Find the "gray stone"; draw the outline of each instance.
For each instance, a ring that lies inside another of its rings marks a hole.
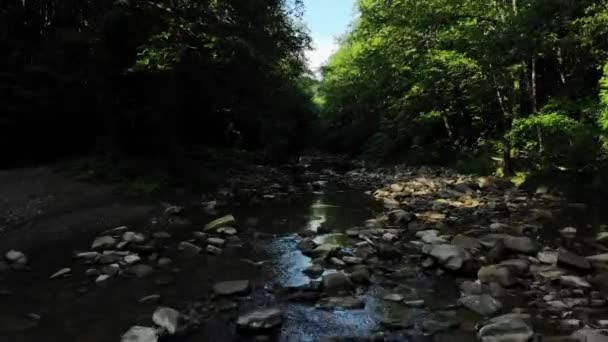
[[[488,283],[495,282],[503,286],[507,287],[515,284],[516,282],[509,268],[504,266],[498,265],[493,265],[482,267],[478,272],[478,276],[479,280],[483,283]]]
[[[507,315],[496,317],[491,320],[478,331],[478,338],[483,342],[527,342],[534,336],[534,332],[530,326],[519,315],[507,314]]]
[[[238,234],[238,232],[236,228],[232,227],[220,227],[222,228],[218,228],[216,232],[219,234],[222,234],[228,236],[233,236],[237,234]]]
[[[347,256],[343,257],[342,260],[348,264],[354,265],[363,263],[363,259],[362,258]]]
[[[154,312],[152,318],[153,322],[157,325],[163,328],[169,332],[169,334],[175,334],[178,328],[178,325],[180,313],[176,310],[172,308],[166,307],[158,307]]]
[[[561,276],[560,279],[560,283],[565,286],[573,287],[578,288],[583,288],[588,289],[592,287],[590,283],[586,280],[583,278],[576,276]]]
[[[303,273],[307,275],[312,278],[317,278],[323,274],[324,270],[324,269],[321,265],[317,264],[314,264],[303,270]]]
[[[511,251],[519,253],[528,254],[536,254],[538,251],[538,247],[536,243],[531,239],[527,237],[518,237],[508,236],[504,238],[504,242],[505,248]]]
[[[132,326],[123,336],[122,334],[121,342],[158,342],[158,337],[156,329],[148,327],[138,326]]]
[[[204,230],[205,232],[217,230],[219,228],[230,226],[234,226],[236,223],[236,219],[231,215],[227,215],[212,221],[205,225]]]
[[[219,238],[208,238],[207,241],[209,244],[221,247],[224,246],[225,242],[227,242],[223,239]]]
[[[370,275],[369,271],[365,268],[361,268],[354,271],[350,274],[350,279],[353,283],[358,284],[362,284],[364,285],[369,283],[370,281]]]
[[[207,245],[206,248],[206,252],[210,254],[218,255],[222,253],[222,249],[219,248],[211,245]]]
[[[452,244],[472,251],[476,251],[482,248],[480,241],[478,239],[474,238],[464,235],[461,234],[454,237],[451,242]]]
[[[324,275],[322,282],[324,291],[330,294],[337,294],[348,291],[352,290],[352,284],[347,276],[344,273],[338,272]]]
[[[191,243],[187,242],[183,241],[185,242],[180,242],[178,246],[178,250],[182,253],[180,255],[185,258],[192,258],[198,255],[202,249],[202,248]]]
[[[226,296],[238,295],[242,295],[246,294],[250,292],[250,284],[249,280],[236,280],[234,281],[227,281],[215,283],[213,286],[214,293],[217,295]]]
[[[489,295],[484,294],[482,295],[473,295],[464,297],[459,300],[462,305],[470,310],[475,312],[482,316],[488,316],[493,314],[502,309],[502,303]]]
[[[116,239],[115,239],[111,236],[100,236],[95,239],[92,245],[92,249],[106,249],[113,248],[117,243]]]
[[[470,255],[461,247],[453,245],[445,244],[441,244],[437,245],[433,245],[427,253],[434,258],[444,267],[449,270],[457,270],[461,269],[464,262],[470,259]]]
[[[576,237],[577,233],[577,229],[573,227],[566,227],[562,229],[561,228],[560,233],[562,236],[563,237],[567,239],[573,239]]]
[[[122,240],[126,242],[137,243],[141,243],[145,242],[146,238],[142,233],[135,232],[129,231],[130,232],[125,232],[122,237]]]
[[[608,330],[600,330],[588,328],[584,328],[577,331],[570,336],[580,342],[608,342]]]
[[[547,264],[556,264],[558,260],[558,253],[553,251],[542,251],[537,254],[537,256],[538,260],[542,263]]]
[[[570,252],[566,251],[560,251],[558,255],[558,263],[562,265],[571,267],[576,268],[582,270],[590,270],[591,266],[590,262],[585,258]]]
[[[52,275],[51,274],[50,279],[53,279],[67,275],[71,273],[71,268],[64,268],[56,272]]]
[[[13,263],[27,264],[27,258],[25,254],[23,252],[15,250],[9,250],[9,251],[5,253],[5,259],[10,262]]]
[[[265,331],[277,328],[282,324],[283,318],[283,313],[280,309],[276,308],[268,308],[251,312],[244,315],[238,317],[237,321],[237,325],[240,329],[254,331]]]

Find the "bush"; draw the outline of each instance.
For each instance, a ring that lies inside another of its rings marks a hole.
[[[534,165],[536,169],[563,167],[568,168],[580,168],[594,162],[599,152],[599,145],[597,137],[597,129],[593,125],[577,121],[562,113],[555,111],[549,111],[545,109],[536,115],[514,120],[512,128],[508,134],[519,158],[524,159]]]

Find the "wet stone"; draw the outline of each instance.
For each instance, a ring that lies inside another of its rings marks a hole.
[[[532,329],[520,315],[508,314],[502,316],[496,317],[488,321],[478,332],[478,338],[483,342],[527,342],[533,337],[534,333]]]
[[[330,310],[337,309],[351,310],[354,309],[361,309],[365,307],[365,303],[361,298],[349,296],[344,297],[327,297],[320,300],[317,304],[318,308]]]
[[[155,276],[154,283],[157,285],[162,286],[166,286],[174,283],[175,281],[175,277],[169,274],[163,274],[156,277]]]
[[[368,284],[370,281],[370,275],[369,271],[365,268],[364,268],[353,271],[350,275],[350,279],[353,283],[358,284]]]
[[[231,215],[227,215],[212,221],[205,225],[204,230],[205,232],[217,230],[219,228],[230,226],[234,226],[236,223],[236,219]]]
[[[178,324],[180,313],[176,310],[172,308],[166,307],[158,307],[153,314],[152,319],[155,324],[163,328],[171,334],[175,334],[178,328]]]
[[[283,318],[283,312],[277,308],[268,308],[254,311],[238,317],[237,321],[237,325],[240,329],[255,332],[261,332],[278,328],[282,324]]]
[[[464,297],[459,300],[462,305],[470,310],[475,312],[482,316],[488,316],[493,314],[502,309],[502,303],[489,295],[485,294],[481,295],[473,295]]]
[[[314,264],[309,267],[303,270],[303,273],[312,278],[317,278],[323,274],[324,270],[324,269],[321,265],[317,264]]]
[[[331,294],[335,294],[346,291],[350,291],[352,289],[352,285],[350,281],[344,273],[338,272],[336,273],[328,274],[323,276],[323,281],[322,279],[323,287],[324,291]]]
[[[217,283],[213,285],[213,290],[216,295],[224,296],[241,295],[247,294],[250,290],[250,284],[249,280],[237,280],[233,281],[226,281]]]
[[[115,239],[111,236],[101,236],[96,238],[92,244],[92,249],[104,249],[113,248],[117,243],[116,239]]]
[[[134,275],[138,278],[144,278],[149,276],[154,272],[154,268],[148,265],[142,264],[131,266],[128,270],[129,273]]]
[[[199,247],[191,243],[187,242],[183,241],[185,242],[180,242],[178,246],[178,250],[180,251],[180,256],[184,258],[191,258],[195,257],[199,254],[202,249]]]

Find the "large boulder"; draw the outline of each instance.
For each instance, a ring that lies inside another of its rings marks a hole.
[[[471,258],[470,254],[466,250],[461,247],[453,245],[447,244],[441,244],[437,245],[434,245],[426,248],[427,254],[434,258],[446,269],[455,271],[461,269],[463,265],[463,263]]]
[[[171,334],[175,334],[178,328],[178,324],[180,313],[176,310],[171,308],[165,307],[159,307],[154,311],[152,319],[154,323],[163,328]]]
[[[323,276],[322,282],[324,291],[329,294],[338,294],[350,291],[352,289],[353,285],[349,279],[343,272],[339,272],[328,274]]]
[[[488,321],[478,332],[478,338],[483,342],[527,342],[533,337],[534,331],[520,315],[514,314],[508,314],[502,316],[496,317]]]
[[[138,326],[132,326],[126,333],[122,335],[121,342],[158,342],[158,335],[156,329],[148,327]]]

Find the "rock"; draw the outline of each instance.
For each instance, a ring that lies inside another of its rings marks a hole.
[[[132,326],[123,336],[122,334],[121,342],[158,342],[158,337],[156,329],[148,327],[138,326]]]
[[[459,234],[452,239],[451,244],[473,251],[479,250],[482,247],[480,242],[478,239],[466,236],[466,235]]]
[[[395,293],[391,293],[384,296],[382,298],[387,301],[398,302],[400,302],[404,300],[405,298],[403,295]]]
[[[496,317],[488,321],[478,332],[478,338],[483,342],[527,342],[534,336],[534,332],[530,326],[518,315],[508,314],[502,316]]]
[[[204,230],[205,232],[217,230],[219,228],[236,225],[236,220],[233,215],[227,215],[212,221],[205,225]]]
[[[425,306],[425,301],[421,299],[420,300],[416,300],[406,301],[404,303],[405,305],[411,307],[420,308]]]
[[[310,277],[311,278],[317,278],[323,274],[324,270],[324,269],[321,265],[317,264],[314,264],[303,270],[303,273]]]
[[[459,300],[462,305],[470,310],[475,312],[482,316],[488,316],[493,314],[502,309],[502,303],[489,295],[484,294],[482,295],[473,295],[464,297]]]
[[[577,229],[573,227],[567,227],[560,230],[560,234],[563,235],[561,236],[567,239],[572,239],[576,238],[577,233]]]
[[[131,254],[124,257],[124,262],[129,265],[131,265],[141,261],[141,258],[136,254]]]
[[[566,330],[572,330],[580,327],[581,325],[581,321],[577,319],[567,319],[560,321],[560,327],[561,327]]]
[[[339,267],[345,267],[346,265],[346,263],[340,259],[339,259],[335,257],[331,257],[330,260],[333,264]]]
[[[402,225],[406,225],[411,222],[416,218],[415,214],[410,212],[405,211],[405,210],[404,210],[399,209],[388,212],[388,217],[391,222],[395,224]]]
[[[343,257],[342,260],[348,264],[355,265],[364,263],[362,258],[347,256]]]
[[[313,258],[321,258],[325,259],[326,258],[330,255],[334,254],[340,247],[339,245],[328,243],[324,243],[310,250],[304,250],[302,251],[304,254]]]
[[[390,233],[386,233],[382,235],[382,240],[386,242],[393,242],[398,240],[398,236],[394,234]]]
[[[180,242],[177,249],[181,252],[181,256],[185,258],[192,258],[198,255],[202,249],[202,248],[199,247],[191,243],[187,242],[183,241],[185,242]]]
[[[51,274],[50,279],[54,279],[68,274],[71,273],[71,268],[63,268],[52,275]]]
[[[92,268],[85,270],[85,275],[88,276],[97,276],[101,273],[96,269]]]
[[[592,287],[590,283],[586,280],[583,278],[576,276],[560,276],[560,281],[562,285],[571,287],[588,289]]]
[[[128,271],[129,273],[134,275],[138,278],[144,278],[150,276],[153,272],[154,274],[154,268],[148,265],[144,264],[138,264],[129,268]]]
[[[141,298],[141,299],[138,300],[139,303],[143,303],[156,302],[160,301],[161,297],[161,295],[157,294],[152,294],[154,295],[149,295]]]
[[[391,260],[401,258],[403,254],[401,250],[398,248],[389,244],[379,244],[377,248],[377,253],[379,258],[386,260]]]
[[[575,268],[582,270],[590,270],[591,266],[590,262],[585,258],[577,255],[573,253],[561,250],[558,255],[558,264]]]
[[[354,271],[349,276],[351,281],[356,284],[360,284],[364,285],[369,283],[370,281],[370,275],[369,271],[365,268],[361,268]]]
[[[570,336],[579,342],[608,342],[608,330],[600,330],[592,329],[587,327],[573,333],[573,334]]]
[[[518,237],[508,236],[504,238],[505,249],[518,253],[529,254],[536,254],[538,251],[538,247],[536,243],[531,239],[527,237]]]
[[[510,286],[515,284],[516,282],[511,272],[508,267],[503,266],[499,265],[492,265],[483,267],[478,271],[478,276],[479,280],[483,283],[490,283],[494,282],[506,287]]]
[[[98,276],[95,281],[97,283],[101,283],[109,279],[110,277],[110,276],[106,274],[102,274]]]
[[[216,295],[224,296],[241,295],[247,294],[250,290],[250,284],[249,280],[237,280],[233,281],[226,281],[213,284],[213,290]]]
[[[416,233],[416,237],[420,238],[424,243],[431,244],[446,244],[447,240],[442,237],[438,236],[439,232],[436,230],[426,230],[424,231],[420,231]]]
[[[132,243],[141,243],[145,242],[146,238],[142,233],[132,232],[133,231],[128,231],[123,234],[122,239],[124,241]]]
[[[173,216],[182,214],[184,210],[184,208],[180,206],[170,206],[166,208],[164,212],[166,216]]]
[[[346,310],[361,309],[365,307],[365,302],[360,298],[355,297],[351,296],[344,297],[329,297],[323,298],[317,303],[317,307],[324,309],[341,309]]]
[[[219,248],[211,245],[207,245],[206,248],[206,252],[210,254],[218,255],[222,253],[222,249]]]
[[[519,276],[524,276],[528,273],[530,268],[530,264],[527,260],[521,259],[508,259],[510,260],[505,260],[500,263],[499,265],[505,267],[507,267],[514,275]]]
[[[172,235],[167,232],[163,231],[158,231],[160,232],[155,232],[151,235],[155,238],[158,239],[168,239],[172,237]]]
[[[484,290],[484,285],[482,285],[480,281],[473,282],[471,281],[465,281],[460,285],[460,289],[464,296],[475,295],[479,295],[483,294]]]
[[[342,292],[346,292],[352,290],[352,284],[347,276],[344,273],[338,272],[324,275],[322,281],[324,291],[330,294],[338,294]]]
[[[24,265],[27,264],[27,259],[26,255],[22,252],[15,250],[9,250],[5,255],[5,259],[8,261],[12,263],[20,264]]]
[[[158,266],[161,267],[165,267],[169,266],[172,262],[172,259],[165,257],[163,257],[158,260]]]
[[[109,249],[114,247],[117,243],[116,239],[115,239],[111,236],[100,236],[95,239],[92,245],[92,249]]]
[[[547,264],[556,264],[558,260],[558,254],[557,252],[549,251],[542,251],[537,254],[537,256],[538,260],[542,263]]]
[[[510,226],[508,224],[495,222],[496,223],[493,223],[489,226],[490,230],[495,231],[504,231],[509,230]]]
[[[277,308],[268,308],[251,312],[238,317],[237,321],[237,325],[239,329],[255,332],[262,332],[278,328],[282,324],[283,318],[283,312]]]
[[[449,270],[459,270],[462,266],[465,261],[470,259],[470,255],[461,247],[453,245],[445,244],[441,244],[439,245],[433,245],[428,253],[428,254],[434,258],[444,267]]]
[[[80,259],[93,260],[94,260],[98,258],[100,254],[97,252],[81,252],[83,253],[79,253],[75,254],[75,257]]]
[[[169,332],[169,334],[175,334],[178,328],[178,324],[180,313],[176,310],[171,308],[165,307],[158,307],[154,312],[152,318],[153,322],[157,325],[163,328]]]
[[[226,241],[224,239],[218,238],[208,238],[207,241],[209,244],[221,247],[222,245],[223,247]]]
[[[238,234],[238,232],[236,228],[232,227],[220,227],[222,228],[218,228],[216,232],[219,234],[222,234],[228,236],[233,236],[237,234]]]
[[[118,275],[120,271],[120,266],[117,264],[109,264],[111,265],[104,266],[102,269],[103,272],[111,277]]]

